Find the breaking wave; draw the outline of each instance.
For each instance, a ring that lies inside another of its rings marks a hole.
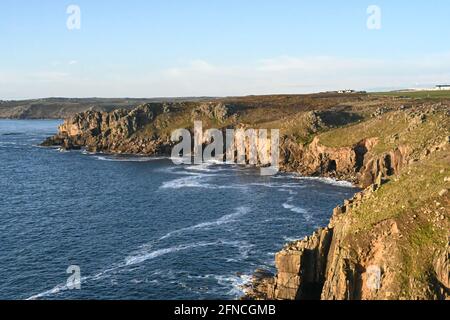
[[[225,215],[216,220],[202,223],[192,226],[176,230],[168,233],[158,240],[163,240],[175,235],[196,230],[219,226],[225,224],[233,223],[239,221],[236,219],[250,212],[250,209],[247,207],[238,207],[235,212],[227,215]]]
[[[293,173],[284,173],[286,174],[281,174],[274,176],[270,177],[273,179],[294,179],[302,181],[314,181],[331,185],[342,187],[350,188],[354,188],[356,186],[350,182],[342,180],[338,180],[333,178],[325,177],[308,177]]]
[[[287,209],[293,212],[301,214],[306,214],[307,212],[308,211],[302,208],[298,207],[297,207],[293,205],[286,202],[282,204],[283,208]]]
[[[195,175],[191,175],[187,177],[180,178],[169,181],[163,183],[160,189],[171,189],[192,188],[211,188],[210,184],[203,182],[207,179],[208,175],[202,174],[197,174]]]
[[[95,155],[94,157],[98,160],[104,161],[117,162],[147,162],[168,159],[165,157],[147,157],[141,156],[143,157],[137,156],[124,157],[112,156],[105,156]]]
[[[241,259],[247,259],[250,249],[254,246],[243,241],[231,241],[221,240],[206,242],[200,242],[188,244],[182,244],[165,248],[153,249],[153,245],[157,242],[178,234],[185,232],[217,226],[230,223],[237,222],[239,217],[246,214],[251,210],[247,207],[238,207],[235,212],[221,217],[213,221],[201,223],[190,227],[184,228],[170,232],[157,240],[141,246],[141,249],[126,257],[122,263],[113,265],[106,269],[91,276],[82,277],[80,281],[82,283],[103,279],[107,275],[116,271],[119,269],[135,265],[169,254],[201,247],[214,246],[222,245],[223,246],[230,246],[238,248]],[[30,297],[26,300],[35,300],[49,296],[55,295],[68,289],[67,284],[58,284],[53,288]]]

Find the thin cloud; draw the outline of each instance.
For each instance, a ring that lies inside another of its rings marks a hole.
[[[60,96],[83,97],[92,96],[115,97],[125,96],[132,97],[178,96],[218,96],[289,93],[307,93],[350,88],[358,90],[370,90],[376,88],[404,88],[420,86],[433,86],[437,83],[450,83],[450,53],[443,53],[397,59],[383,59],[347,58],[328,56],[298,57],[290,56],[273,57],[239,65],[235,64],[215,64],[205,60],[197,59],[162,70],[140,70],[139,73],[119,71],[110,68],[101,72],[79,71],[72,73],[61,71],[42,71],[24,74],[13,72],[0,74],[0,97],[6,98],[10,96],[31,97]]]
[[[60,81],[66,79],[70,76],[70,74],[66,72],[50,71],[40,71],[42,72],[33,73],[29,74],[29,78],[30,78],[36,81],[42,81],[47,82]]]

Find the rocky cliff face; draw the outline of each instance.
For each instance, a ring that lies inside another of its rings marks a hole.
[[[356,133],[352,133],[350,127],[343,130],[328,128],[328,136],[333,133],[337,136],[342,135],[344,140],[347,135],[353,135],[353,142],[337,147],[328,146],[325,137],[319,133],[314,136],[310,144],[300,144],[288,137],[283,138],[281,149],[281,166],[283,170],[297,172],[303,175],[311,176],[327,176],[353,182],[364,189],[374,183],[380,174],[384,178],[399,174],[403,168],[413,162],[419,161],[434,151],[441,148],[449,139],[449,107],[439,104],[417,108],[405,109],[401,106],[398,110],[389,112],[385,111],[380,115],[380,111],[376,112],[377,119],[369,121],[356,125]],[[383,131],[390,132],[389,136]],[[371,133],[364,130],[375,132]]]
[[[427,158],[434,165],[439,164],[436,185],[428,183],[424,185],[432,190],[429,194],[417,194],[418,197],[430,197],[416,203],[417,207],[413,209],[394,203],[383,203],[386,193],[394,193],[394,200],[408,188],[415,189],[410,183],[421,183],[420,181],[414,182],[415,174],[433,174],[429,166],[424,170],[419,163],[411,169],[414,173],[410,172],[394,177],[389,181],[382,179],[384,173],[380,171],[375,183],[345,202],[343,206],[335,208],[328,226],[317,231],[310,237],[288,244],[275,258],[277,274],[273,276],[265,272],[257,272],[251,285],[247,289],[247,299],[289,300],[315,299],[330,300],[439,299],[450,299],[450,244],[448,240],[450,227],[449,219],[450,215],[448,190],[450,177],[448,146],[448,141]],[[382,218],[375,219],[368,225],[361,214],[378,215]],[[390,206],[394,208],[392,216],[383,211]],[[411,196],[410,190],[405,193]]]
[[[282,154],[282,168],[286,171],[292,171],[309,176],[327,176],[349,181],[353,182],[364,188],[375,182],[380,173],[385,177],[399,172],[401,168],[409,162],[411,150],[406,146],[400,146],[391,151],[378,155],[371,152],[373,148],[378,142],[377,138],[364,139],[351,147],[332,148],[322,145],[319,137],[315,137],[311,144],[305,146],[294,142],[288,139],[284,140],[281,150]]]
[[[75,149],[83,147],[92,152],[130,153],[141,154],[163,154],[167,152],[170,141],[166,138],[151,136],[145,136],[139,137],[134,135],[153,121],[156,115],[164,112],[164,108],[167,104],[144,104],[130,111],[122,109],[115,110],[111,112],[107,112],[87,111],[76,115],[68,119],[59,127],[59,131],[57,135],[46,140],[43,145],[49,146],[56,145],[61,146],[66,149]]]

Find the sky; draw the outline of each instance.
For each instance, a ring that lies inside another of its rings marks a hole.
[[[370,0],[307,0],[71,0],[0,0],[0,99],[18,99],[52,97],[129,97],[228,96],[260,94],[306,93],[340,89],[379,90],[433,86],[442,83],[450,83],[450,0]],[[79,14],[71,9],[79,8]]]

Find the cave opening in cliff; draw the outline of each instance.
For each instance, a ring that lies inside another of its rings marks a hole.
[[[330,172],[335,172],[337,169],[337,165],[335,160],[331,160],[330,162],[329,160],[327,171]]]

